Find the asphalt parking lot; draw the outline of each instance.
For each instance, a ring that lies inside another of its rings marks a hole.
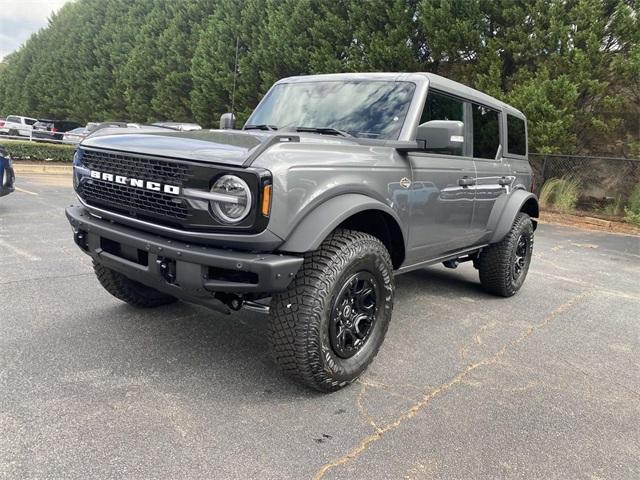
[[[439,266],[398,277],[397,301],[387,339],[371,368],[359,382],[332,395],[317,394],[290,382],[276,370],[267,352],[264,315],[246,312],[227,316],[183,303],[148,311],[132,309],[104,292],[93,276],[89,260],[74,245],[62,208],[75,201],[68,176],[19,176],[19,190],[0,201],[0,477],[25,479],[194,478],[352,479],[493,478],[640,478],[640,238],[543,225],[538,229],[532,266],[524,289],[513,299],[498,299],[480,291],[475,270],[467,263],[452,271]]]

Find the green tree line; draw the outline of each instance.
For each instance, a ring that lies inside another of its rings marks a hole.
[[[238,60],[235,107],[239,121],[243,121],[275,80],[289,75],[361,71],[430,71],[475,87],[516,106],[528,116],[531,150],[549,153],[637,153],[640,119],[640,0],[77,0],[66,5],[49,19],[49,25],[35,34],[0,64],[0,115],[14,114],[72,119],[79,121],[122,120],[141,122],[161,120],[196,121],[205,126],[215,126],[221,113],[231,110],[237,44]]]

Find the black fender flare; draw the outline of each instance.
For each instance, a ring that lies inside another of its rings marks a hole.
[[[397,213],[387,205],[363,194],[350,193],[336,196],[325,201],[314,208],[296,225],[285,241],[277,250],[284,252],[301,253],[316,250],[325,238],[342,223],[350,217],[360,212],[368,210],[378,210],[388,214],[402,227],[402,223]]]
[[[490,239],[489,243],[496,243],[503,239],[505,235],[509,232],[518,213],[523,210],[535,219],[539,217],[539,211],[538,200],[535,194],[522,189],[516,189],[511,194],[500,197],[496,202],[492,210],[489,220],[489,224],[492,228],[493,233]],[[534,229],[537,223],[534,219]]]

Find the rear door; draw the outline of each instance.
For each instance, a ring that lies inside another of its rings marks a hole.
[[[476,175],[469,142],[464,138],[457,147],[447,151],[426,149],[408,154],[413,174],[410,190],[410,229],[407,256],[407,263],[415,263],[440,256],[463,248],[469,244],[475,192],[473,188]],[[450,120],[470,122],[468,102],[445,91],[429,90],[421,119],[420,124],[433,120]]]
[[[471,107],[472,112],[473,140],[473,157],[477,174],[476,191],[473,219],[471,227],[475,241],[481,241],[488,233],[488,226],[490,216],[497,199],[502,195],[506,195],[514,178],[510,173],[511,171],[509,162],[504,156],[502,112],[496,109],[472,102]]]
[[[21,121],[19,117],[12,116],[8,116],[5,121],[5,124],[6,128],[11,129],[17,129],[21,126]]]
[[[26,136],[30,136],[33,128],[33,124],[37,123],[37,119],[30,118],[26,117],[21,117],[21,121],[23,125],[22,127],[19,131],[20,135]]]

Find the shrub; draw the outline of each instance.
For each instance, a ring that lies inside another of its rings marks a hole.
[[[549,208],[553,207],[563,213],[568,213],[574,210],[577,204],[579,189],[579,184],[577,180],[568,177],[549,179],[541,188],[539,200],[541,207],[545,208]]]
[[[621,216],[624,212],[624,204],[622,195],[618,195],[602,209],[602,213],[603,213],[609,216]]]
[[[625,208],[625,220],[640,226],[640,184],[637,184],[633,190],[628,200],[628,204]]]
[[[72,145],[35,142],[18,140],[0,139],[0,144],[6,148],[9,154],[13,159],[22,160],[44,160],[60,162],[72,162],[75,146]]]

